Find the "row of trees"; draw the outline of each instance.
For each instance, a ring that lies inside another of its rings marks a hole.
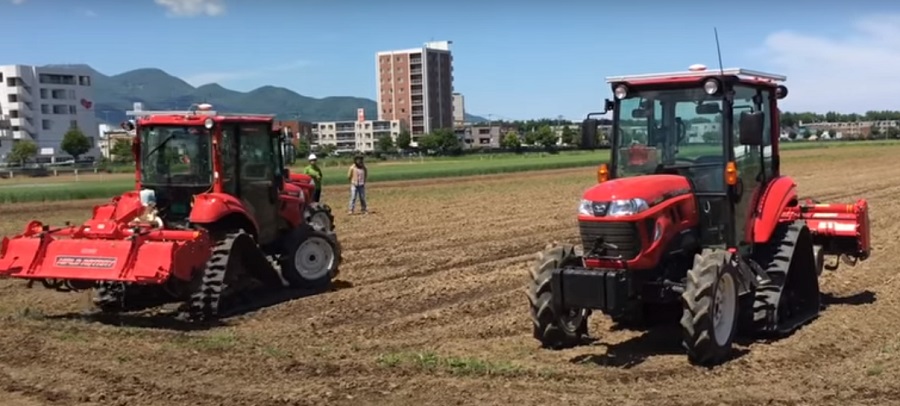
[[[60,149],[71,156],[76,160],[81,156],[87,153],[92,147],[91,142],[78,127],[73,126],[66,132],[60,145]],[[7,163],[14,163],[23,164],[37,156],[39,152],[37,144],[30,140],[21,140],[13,145],[10,152],[7,156]]]
[[[823,114],[811,112],[782,112],[780,119],[783,126],[792,127],[800,123],[831,122],[888,121],[900,121],[900,111],[886,110],[876,111],[872,110],[862,114],[852,113],[847,114],[831,111]],[[502,120],[492,121],[493,124],[500,124],[517,127],[519,133],[525,133],[536,128],[543,126],[572,125],[571,121],[560,118],[557,119],[545,118],[533,120]],[[710,122],[710,120],[703,118],[697,118],[697,122]]]
[[[854,113],[846,114],[835,112],[828,112],[824,114],[809,112],[782,112],[780,119],[782,126],[792,127],[802,122],[806,124],[817,122],[849,122],[872,121],[900,121],[900,111],[882,110],[884,111],[868,111],[863,114],[858,114]]]
[[[854,135],[847,138],[852,139],[870,139],[874,140],[883,139],[900,139],[900,128],[896,127],[889,127],[883,131],[878,126],[872,126],[868,136],[858,136]],[[800,139],[806,139],[813,136],[820,137],[827,132],[826,130],[820,129],[813,131],[808,128],[805,128],[800,131],[788,131],[787,135],[791,140]],[[833,137],[837,131],[827,131]]]

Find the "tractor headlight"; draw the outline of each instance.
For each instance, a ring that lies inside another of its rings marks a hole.
[[[708,79],[704,84],[704,88],[705,92],[709,95],[715,95],[719,90],[719,81],[715,79]]]
[[[214,120],[211,118],[207,118],[204,123],[204,127],[208,130],[210,130],[213,128],[214,124]]]
[[[592,206],[593,202],[589,200],[581,200],[578,212],[579,212],[580,215],[592,216],[594,215]]]
[[[620,100],[625,98],[628,94],[628,87],[624,85],[618,85],[614,90],[614,94],[616,98]]]
[[[636,214],[648,209],[650,207],[644,199],[636,198],[635,199],[615,200],[611,202],[608,210],[607,215],[612,217],[619,216],[627,216]]]

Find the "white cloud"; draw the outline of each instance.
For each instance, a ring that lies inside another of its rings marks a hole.
[[[306,61],[294,61],[281,65],[269,66],[253,70],[225,71],[213,72],[206,72],[187,76],[182,79],[194,86],[198,86],[211,83],[220,83],[231,81],[251,78],[273,73],[289,71],[305,67],[310,63]]]
[[[900,15],[885,15],[881,14],[856,19],[847,34],[840,37],[817,36],[790,31],[774,32],[766,38],[763,48],[753,53],[764,61],[777,73],[786,74],[789,94],[781,103],[785,110],[826,112],[832,111],[861,113],[870,110],[900,109],[900,82],[896,67],[900,65]]]
[[[219,16],[225,12],[225,5],[223,0],[154,0],[156,4],[161,6],[167,9],[167,15],[174,17],[190,17],[202,15],[211,16]]]
[[[10,0],[13,5],[20,5],[24,3],[25,3],[26,0]]]

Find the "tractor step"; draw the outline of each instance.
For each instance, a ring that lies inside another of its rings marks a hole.
[[[804,220],[779,225],[773,236],[773,241],[770,246],[762,248],[756,257],[770,280],[757,286],[755,296],[753,310],[753,320],[756,331],[765,334],[787,335],[791,333],[807,323],[818,317],[820,309],[820,295],[813,253],[811,235]]]

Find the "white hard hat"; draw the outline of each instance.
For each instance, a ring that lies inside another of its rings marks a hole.
[[[308,160],[316,160],[317,158],[315,154],[311,154],[308,156]]]

